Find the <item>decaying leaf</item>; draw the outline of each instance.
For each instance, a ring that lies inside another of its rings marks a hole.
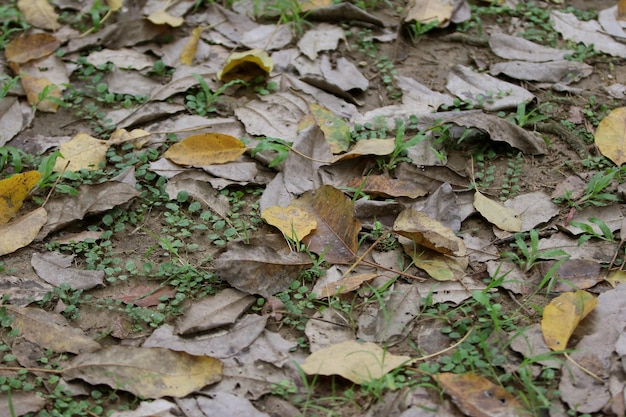
[[[300,241],[317,228],[317,222],[314,216],[301,208],[289,206],[288,207],[272,206],[262,211],[261,216],[267,223],[276,227],[287,237],[295,241]]]
[[[525,416],[529,415],[518,400],[511,394],[501,386],[495,384],[485,378],[472,373],[459,374],[449,373],[440,373],[435,376],[442,387],[452,398],[455,403],[465,415],[476,417],[486,417],[507,416],[512,417]]]
[[[396,179],[383,175],[370,175],[364,178],[354,178],[348,182],[347,187],[360,191],[372,196],[388,198],[393,197],[407,197],[414,199],[428,194],[428,191],[414,181]]]
[[[57,85],[45,77],[34,77],[28,74],[21,73],[20,81],[26,93],[28,102],[30,105],[35,106],[38,110],[51,113],[55,113],[57,111],[61,97],[61,92]]]
[[[626,107],[621,107],[613,110],[605,117],[602,120],[596,129],[594,138],[595,143],[602,154],[619,166],[626,162]]]
[[[21,64],[50,55],[60,46],[60,41],[52,35],[45,33],[33,33],[35,34],[24,35],[17,37],[6,46],[5,53],[6,60],[12,63]]]
[[[43,29],[56,30],[60,28],[60,24],[57,21],[59,17],[50,3],[46,0],[20,0],[16,3],[18,7],[23,14],[25,21],[34,26]]]
[[[6,224],[9,220],[15,216],[21,207],[23,202],[31,191],[37,184],[41,177],[41,173],[37,171],[31,171],[18,174],[6,179],[0,180],[0,225]]]
[[[236,79],[240,79],[246,81],[253,79],[261,75],[266,76],[270,74],[273,68],[273,61],[265,51],[258,49],[253,49],[248,51],[232,53],[228,58],[221,71],[217,75],[218,79],[227,82]]]
[[[476,191],[474,195],[474,206],[479,213],[487,220],[491,223],[503,230],[511,232],[517,232],[521,231],[522,221],[518,213],[496,201],[488,198],[478,191]]]
[[[48,215],[45,208],[41,207],[7,224],[0,226],[0,256],[11,253],[31,243],[37,236],[48,219]]]
[[[345,264],[354,261],[358,243],[358,233],[361,228],[360,223],[354,216],[354,204],[342,192],[331,186],[324,185],[316,190],[307,192],[292,202],[291,206],[297,207],[313,215],[317,222],[317,228],[308,236],[302,240],[312,252],[323,255],[324,259],[330,263]]]
[[[31,264],[41,279],[56,287],[65,284],[72,288],[79,290],[87,290],[103,284],[104,274],[104,270],[83,270],[71,267],[74,261],[75,255],[63,255],[59,252],[51,251],[53,252],[34,253],[31,259]]]
[[[374,343],[360,343],[356,341],[346,341],[317,351],[308,356],[300,368],[308,375],[339,375],[357,384],[361,384],[381,377],[402,365],[410,362],[411,357],[390,354]]]
[[[198,45],[203,29],[203,27],[197,27],[192,30],[191,35],[184,46],[180,56],[180,60],[181,64],[186,65],[192,65],[194,57],[195,57]]]
[[[244,144],[239,140],[229,135],[217,133],[207,133],[190,136],[173,145],[165,152],[163,156],[178,164],[187,165],[197,167],[234,161],[244,153],[246,148]]]
[[[207,356],[194,356],[187,353],[174,351],[164,348],[143,348],[120,346],[111,346],[93,353],[84,353],[77,356],[63,372],[64,376],[69,379],[74,379],[78,378],[92,384],[105,384],[114,389],[120,389],[147,398],[158,398],[166,396],[182,397],[207,385],[220,381],[222,376],[223,365],[220,360]]]
[[[5,305],[4,307],[13,318],[11,326],[19,331],[19,335],[30,341],[35,343],[44,348],[57,352],[69,352],[77,354],[84,352],[92,352],[100,349],[100,344],[96,342],[86,335],[79,329],[70,326],[65,318],[59,314],[47,312],[38,308]]]
[[[316,122],[324,134],[326,140],[330,145],[331,151],[333,154],[337,154],[346,151],[349,146],[351,138],[349,126],[342,117],[334,115],[331,111],[324,107],[314,103],[311,103],[309,107],[314,117]]]
[[[318,295],[318,298],[324,298],[333,296],[339,294],[344,294],[352,291],[360,287],[365,282],[372,280],[381,275],[374,273],[361,273],[347,276],[337,281],[330,282],[322,288],[321,294]]]
[[[411,257],[415,266],[425,271],[431,277],[438,281],[448,281],[459,280],[465,275],[465,271],[468,266],[468,257],[461,257],[449,256],[423,247],[419,247],[416,243],[409,239],[401,238],[400,241],[406,254]]]
[[[388,139],[379,139],[359,140],[346,154],[337,155],[332,162],[336,162],[368,155],[379,155],[379,156],[391,154],[395,148],[395,139],[392,138]]]
[[[406,237],[418,244],[443,254],[448,254],[461,257],[466,255],[467,251],[463,240],[456,236],[452,230],[446,227],[438,221],[419,211],[412,209],[406,209],[399,214],[394,224],[393,228],[394,232]]]
[[[578,291],[564,293],[552,300],[544,309],[541,324],[543,335],[547,346],[553,350],[565,350],[570,337],[578,325],[597,305],[598,301],[593,295],[583,290],[576,290]]]
[[[109,148],[109,144],[103,141],[97,139],[85,133],[79,133],[69,141],[60,145],[60,151],[62,156],[57,159],[53,171],[60,172],[64,170],[71,171],[78,171],[84,168],[92,170],[98,169],[101,163],[106,162],[106,153]]]

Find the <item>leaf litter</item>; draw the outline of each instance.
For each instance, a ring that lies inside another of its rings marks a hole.
[[[606,278],[605,266],[620,267],[622,199],[601,199],[622,181],[614,172],[602,189],[590,189],[576,147],[558,130],[527,119],[547,95],[522,81],[540,82],[542,87],[587,89],[599,66],[571,60],[572,44],[547,47],[522,38],[518,32],[492,33],[470,65],[457,50],[436,58],[436,71],[418,72],[409,41],[388,30],[402,24],[432,28],[461,24],[477,12],[464,1],[418,3],[402,17],[381,6],[372,15],[346,3],[313,8],[309,15],[325,21],[292,32],[294,25],[269,25],[240,3],[232,10],[214,3],[200,7],[191,1],[133,6],[127,21],[119,20],[122,4],[111,0],[100,24],[79,35],[60,23],[58,11],[71,6],[23,0],[17,3],[26,22],[47,32],[13,36],[5,49],[5,59],[24,90],[3,98],[8,136],[1,143],[19,148],[29,142],[28,113],[15,106],[28,102],[38,130],[44,113],[64,114],[61,103],[83,64],[108,72],[98,86],[105,94],[143,96],[128,108],[109,107],[108,120],[119,128],[140,126],[144,131],[112,135],[81,121],[70,138],[50,138],[61,150],[55,164],[25,173],[3,171],[0,237],[5,325],[36,348],[74,355],[58,371],[64,378],[84,380],[83,387],[103,384],[154,401],[115,415],[222,415],[226,412],[263,416],[262,401],[281,395],[306,411],[309,404],[300,400],[305,385],[321,376],[374,393],[378,383],[386,387],[357,414],[348,406],[334,410],[339,415],[371,415],[377,410],[427,405],[443,415],[525,415],[535,407],[510,393],[520,386],[509,380],[494,384],[493,373],[470,373],[458,358],[483,327],[433,327],[451,336],[431,354],[423,355],[430,334],[422,321],[449,318],[440,312],[470,303],[498,319],[494,293],[508,295],[528,313],[527,301],[546,287],[550,290],[542,307],[541,330],[529,327],[508,333],[507,353],[561,370],[553,383],[562,392],[540,406],[569,407],[580,412],[624,414],[622,358],[625,352],[619,277]],[[563,37],[623,58],[624,46],[609,36],[620,36],[613,7],[585,21],[571,13],[550,10],[550,22]],[[108,328],[107,348],[95,341],[97,330],[113,324],[114,318],[68,321],[62,316],[78,306],[83,314],[109,297],[127,312],[150,312],[149,329],[121,332]],[[144,285],[151,267],[140,274],[130,253],[143,251],[150,264],[161,255],[184,269],[219,277],[221,284],[189,297],[179,286],[184,278],[159,272],[162,285]],[[619,167],[624,161],[623,108],[617,108],[600,120],[585,120],[600,154]],[[407,55],[392,61],[404,74],[387,73],[382,58],[374,65],[350,45],[363,27],[357,22],[342,27],[332,22],[340,13],[373,24],[371,45]],[[264,186],[259,201],[242,203],[259,212],[258,225],[241,232],[239,187]],[[433,402],[423,387],[403,385],[412,397],[398,406],[393,398],[406,375],[440,385],[446,400]],[[205,237],[185,248],[185,225],[197,212],[225,237],[204,229]],[[115,238],[100,232],[144,203],[147,216]],[[91,245],[103,252],[111,244],[124,261],[95,266],[79,255]],[[420,39],[426,61],[450,45],[438,31]],[[53,171],[74,183],[75,193],[42,195]],[[0,404],[32,403],[18,413],[37,412],[47,404],[17,393],[0,396]],[[134,162],[110,176],[100,174],[129,155],[152,152],[149,164]],[[157,178],[163,191],[160,204],[148,206],[145,177]],[[15,266],[25,252],[24,277],[5,274],[4,261]],[[59,239],[88,229],[99,236],[74,241]],[[192,102],[223,118],[192,116]],[[99,300],[66,298],[69,289],[79,296],[91,290]],[[155,78],[156,56],[172,71]],[[161,236],[174,224],[182,229],[176,240]],[[165,323],[155,318],[170,306],[177,307]],[[506,260],[499,255],[511,247],[518,254]],[[168,46],[161,43],[164,32],[176,37]],[[567,163],[576,175],[564,183]],[[179,203],[188,205],[184,215],[175,214]],[[468,153],[477,142],[484,147],[475,155]],[[488,169],[504,165],[500,178]],[[117,284],[137,279],[124,290]],[[490,337],[505,337],[497,327]],[[273,143],[257,153],[257,144]],[[487,51],[491,65],[481,65]],[[251,49],[231,52],[239,44]],[[86,63],[78,65],[78,50]],[[552,170],[561,157],[566,163]]]

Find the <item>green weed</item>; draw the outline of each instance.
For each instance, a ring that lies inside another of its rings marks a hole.
[[[210,89],[206,81],[202,76],[194,73],[193,75],[198,82],[200,89],[193,90],[185,96],[186,106],[194,113],[203,116],[217,111],[216,105],[219,98],[225,90],[234,85],[239,84],[247,84],[241,80],[233,80],[221,86],[214,92]]]
[[[555,259],[564,260],[570,257],[563,249],[553,249],[539,250],[539,235],[537,229],[532,229],[527,233],[530,239],[528,244],[525,239],[525,234],[519,233],[515,235],[515,243],[510,245],[517,251],[507,251],[502,253],[503,257],[508,259],[519,266],[523,271],[528,272],[543,259]]]

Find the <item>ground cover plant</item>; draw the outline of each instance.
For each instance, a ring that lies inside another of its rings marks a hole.
[[[624,415],[624,262],[624,90],[622,10],[615,1],[526,2],[440,1],[365,1],[312,4],[292,0],[143,2],[23,0],[0,5],[0,352],[0,411],[6,416],[361,416],[458,415],[563,416]]]

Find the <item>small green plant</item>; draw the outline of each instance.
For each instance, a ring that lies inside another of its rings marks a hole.
[[[0,5],[0,50],[4,50],[11,39],[11,37],[15,36],[17,33],[22,32],[29,27],[25,21],[21,12],[15,4],[9,4],[7,5]]]
[[[297,0],[272,0],[272,2],[264,5],[262,11],[257,9],[259,8],[255,3],[255,15],[259,15],[263,13],[273,16],[278,16],[278,20],[279,24],[288,24],[296,35],[301,36],[305,31],[306,28],[312,24],[306,20],[308,13],[302,10],[302,4]]]
[[[396,79],[397,72],[393,63],[387,56],[380,55],[378,48],[374,42],[371,29],[364,29],[353,34],[348,31],[348,35],[356,37],[357,44],[356,49],[366,57],[374,61],[369,66],[376,69],[384,87],[388,97],[392,100],[399,99],[402,95],[402,90],[398,87]]]
[[[611,184],[616,176],[620,172],[618,168],[611,168],[605,171],[600,171],[593,175],[586,187],[584,194],[580,197],[576,199],[572,199],[572,193],[569,189],[563,196],[554,199],[553,201],[557,204],[565,203],[573,209],[578,211],[585,207],[594,206],[606,206],[620,201],[619,196],[605,191]]]
[[[519,182],[521,176],[523,165],[523,156],[521,151],[514,156],[511,156],[508,160],[508,165],[502,180],[501,187],[501,195],[500,199],[504,201],[517,195],[520,187]]]
[[[523,128],[531,124],[531,126],[549,119],[550,116],[543,114],[542,110],[543,106],[538,107],[531,110],[527,108],[528,103],[522,102],[517,105],[516,113],[507,119]]]
[[[237,84],[246,84],[244,81],[236,79],[228,82],[221,86],[214,92],[212,92],[207,83],[202,76],[195,73],[193,75],[198,82],[200,89],[186,95],[186,106],[193,112],[201,116],[204,116],[210,113],[216,112],[217,110],[216,104],[221,94],[230,87]]]
[[[280,164],[286,160],[293,143],[279,138],[262,137],[251,153],[252,157],[254,157],[261,152],[268,151],[276,154],[274,158],[269,162],[268,167],[272,168]]]
[[[421,37],[425,34],[439,26],[439,21],[437,20],[426,23],[420,21],[416,21],[408,26],[409,32],[411,39],[414,44],[418,42]]]
[[[570,226],[577,227],[583,231],[583,234],[579,237],[578,242],[578,246],[580,246],[591,238],[595,238],[611,242],[614,242],[616,238],[614,234],[606,223],[599,218],[595,217],[589,217],[587,220],[592,224],[597,226],[600,230],[600,234],[589,224],[581,222],[570,221],[569,224]]]
[[[393,152],[384,160],[379,160],[378,163],[380,168],[386,171],[395,169],[400,162],[408,162],[412,160],[406,156],[407,150],[422,141],[426,139],[426,134],[422,132],[418,132],[413,136],[407,139],[405,135],[406,127],[404,122],[400,120],[396,120],[396,132]]]
[[[557,259],[564,260],[570,257],[563,249],[553,249],[539,250],[539,235],[537,229],[531,229],[528,233],[530,240],[528,244],[525,239],[525,234],[521,233],[515,234],[515,243],[510,245],[518,251],[507,251],[502,253],[503,257],[508,259],[519,266],[523,271],[528,272],[543,259]]]

